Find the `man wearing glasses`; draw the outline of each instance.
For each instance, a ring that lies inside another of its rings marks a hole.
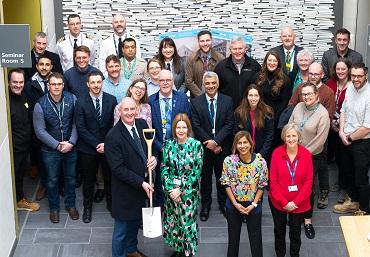
[[[164,144],[166,140],[172,138],[172,119],[179,113],[186,113],[190,118],[190,106],[186,94],[172,89],[174,84],[172,71],[166,70],[162,70],[159,74],[159,82],[160,90],[149,97],[149,103],[151,107],[153,128],[156,132],[154,143],[155,152],[159,152],[158,164],[162,161],[162,152]],[[155,202],[156,206],[163,206],[164,200],[163,192],[161,184],[160,166],[161,165],[157,165],[155,181]]]
[[[346,174],[346,179],[349,185],[347,190],[349,197],[344,203],[335,205],[333,211],[337,213],[352,213],[356,216],[369,215],[370,213],[369,203],[370,193],[368,172],[370,165],[370,86],[368,81],[368,70],[363,63],[353,64],[351,71],[351,75],[352,85],[349,86],[346,92],[346,97],[343,103],[340,116],[339,135],[345,147],[345,154],[342,155],[344,167]]]

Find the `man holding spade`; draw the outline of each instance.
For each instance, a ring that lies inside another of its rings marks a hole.
[[[152,156],[148,159],[146,154],[147,150],[142,130],[148,128],[146,121],[139,119],[135,119],[137,112],[136,104],[133,99],[129,97],[124,97],[120,106],[121,119],[110,131],[106,137],[105,142],[105,149],[106,157],[112,172],[112,217],[115,219],[112,240],[112,257],[144,257],[146,256],[137,249],[137,236],[142,217],[142,207],[144,207],[146,197],[150,197],[154,190],[152,185],[146,182],[146,178],[148,175],[148,170],[154,170],[157,164],[156,158]]]

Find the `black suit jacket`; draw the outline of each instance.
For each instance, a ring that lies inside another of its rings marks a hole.
[[[195,138],[202,142],[211,139],[215,140],[222,148],[224,154],[229,154],[231,150],[232,138],[234,122],[233,109],[233,105],[232,98],[224,94],[218,93],[216,108],[215,135],[213,138],[212,131],[212,127],[208,104],[205,93],[199,96],[191,99],[192,124]]]
[[[140,154],[139,149],[135,144],[135,143],[130,133],[120,119],[115,126],[109,131],[105,139],[105,153],[107,160],[112,172],[112,217],[116,219],[124,221],[141,219],[141,208],[144,207],[146,195],[142,187],[143,182],[145,177],[145,173],[147,169],[146,164]],[[135,125],[142,143],[143,148],[146,154],[147,152],[147,147],[143,137],[142,129],[149,127],[144,119],[135,119]]]
[[[37,80],[31,80],[33,81],[29,81],[25,84],[24,91],[30,106],[31,113],[33,113],[34,107],[38,100],[47,93],[47,87],[44,93],[41,86]]]
[[[271,49],[272,50],[276,51],[278,53],[281,60],[283,72],[289,77],[291,86],[294,84],[295,78],[299,70],[299,68],[297,60],[297,55],[299,51],[303,49],[304,48],[296,45],[294,47],[294,62],[292,71],[288,74],[286,69],[285,62],[285,54],[284,50],[283,45],[280,45]]]
[[[52,72],[58,72],[62,74],[63,74],[63,71],[60,60],[59,55],[53,52],[51,52],[47,50],[46,49],[44,55],[45,55],[51,59],[53,65]],[[37,72],[36,66],[37,60],[36,62],[36,57],[34,53],[34,52],[33,48],[31,51],[31,55],[32,67],[30,68],[26,68],[24,69],[25,73],[25,81],[31,80],[32,76]]]
[[[86,154],[97,155],[96,146],[99,144],[104,142],[105,137],[109,130],[113,127],[114,115],[114,108],[116,107],[117,103],[116,97],[113,96],[107,93],[103,92],[101,110],[101,119],[99,122],[93,101],[89,94],[89,96],[80,97],[76,100],[75,111],[75,121],[79,136],[77,147],[78,150]]]

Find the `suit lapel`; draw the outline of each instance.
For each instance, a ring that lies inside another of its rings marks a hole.
[[[206,115],[208,123],[209,128],[212,129],[211,118],[209,110],[208,103],[205,92],[202,97],[202,101],[200,107],[205,114],[206,112]]]
[[[103,121],[108,110],[109,103],[108,100],[109,100],[106,94],[103,91],[102,100],[102,105],[101,116],[101,120]]]
[[[216,112],[215,129],[217,130],[216,128],[220,127],[219,124],[222,113],[222,110],[221,112],[223,105],[222,97],[219,92],[218,95],[217,103]]]
[[[127,129],[126,127],[120,119],[119,123],[120,121],[122,125],[121,132],[122,134],[133,148],[137,154],[141,157],[141,155],[138,147],[135,143],[134,139],[132,138],[131,134]],[[139,134],[140,139],[141,138]]]
[[[86,101],[88,105],[88,107],[90,110],[94,115],[93,115],[95,118],[96,122],[100,123],[99,122],[99,121],[97,117],[96,112],[95,106],[93,101],[94,101],[89,95],[86,99],[88,100]]]
[[[153,119],[156,119],[158,124],[159,124],[160,129],[158,130],[160,131],[156,131],[156,137],[161,138],[163,137],[162,132],[162,119],[161,115],[160,106],[159,91],[155,96],[155,100],[153,102],[153,106],[152,115]]]

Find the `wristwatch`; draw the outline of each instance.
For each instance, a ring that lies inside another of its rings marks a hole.
[[[257,208],[258,204],[253,202],[251,202],[251,206],[252,205],[255,207],[253,208]]]
[[[351,139],[351,135],[350,134],[347,138],[348,142],[353,142],[352,137]]]

